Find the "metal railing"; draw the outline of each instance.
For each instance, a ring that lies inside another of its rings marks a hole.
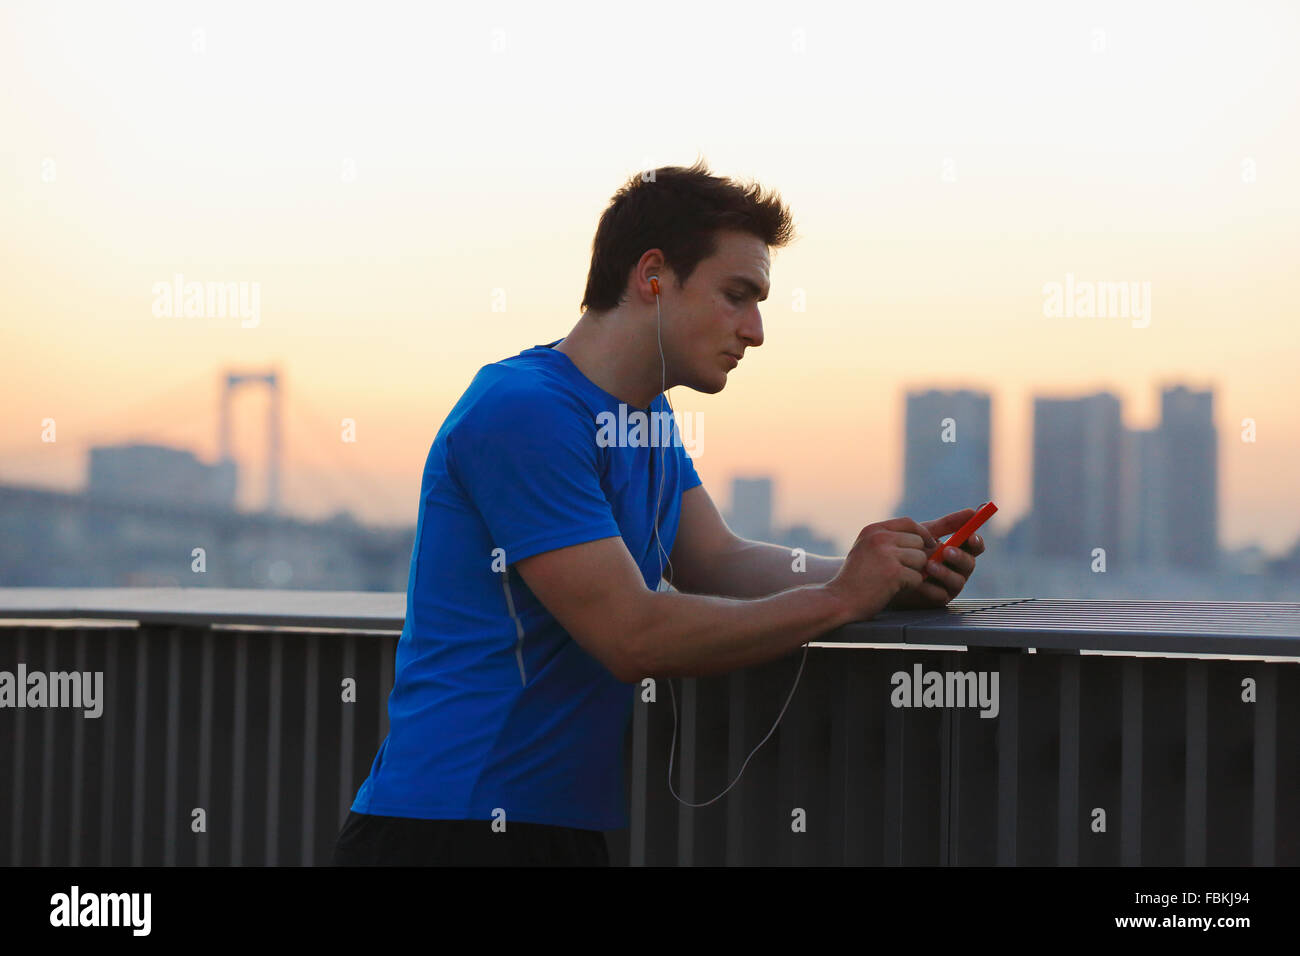
[[[634,700],[626,753],[631,827],[608,834],[614,864],[649,865],[1296,865],[1300,858],[1300,603],[1014,601],[956,601],[945,611],[893,613],[840,629],[810,646],[799,686],[780,724],[727,795],[703,808],[684,807],[668,792],[673,696],[661,681],[628,688]],[[0,671],[103,672],[102,717],[64,708],[0,707],[0,863],[18,865],[317,865],[326,863],[339,827],[387,729],[386,707],[405,595],[349,592],[0,588]],[[683,802],[702,803],[722,791],[779,714],[800,664],[801,650],[778,661],[721,676],[674,681],[678,714],[674,785]],[[996,717],[969,701],[940,706],[902,696],[902,678],[932,673],[997,675]]]

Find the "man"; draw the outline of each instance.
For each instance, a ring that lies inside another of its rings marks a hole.
[[[565,338],[483,367],[437,433],[424,470],[406,612],[389,704],[390,727],[339,835],[336,864],[609,864],[603,831],[628,826],[623,785],[623,741],[639,679],[714,674],[778,658],[841,625],[890,609],[941,606],[960,592],[984,546],[977,537],[940,566],[926,564],[937,538],[961,526],[971,509],[924,524],[903,517],[865,527],[846,558],[808,556],[804,572],[794,573],[788,548],[737,538],[721,518],[674,429],[664,391],[678,384],[706,393],[718,393],[746,351],[764,342],[759,307],[769,292],[769,247],[782,247],[794,236],[790,216],[777,197],[712,175],[701,163],[634,176],[612,199],[597,228],[581,318]],[[601,422],[626,421],[637,411],[670,424],[657,440],[613,441]]]

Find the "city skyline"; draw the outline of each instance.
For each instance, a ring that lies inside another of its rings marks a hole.
[[[1300,180],[1300,64],[1292,55],[1300,12],[1286,3],[1243,4],[1226,17],[1194,3],[1169,12],[1098,2],[1084,16],[1027,3],[1016,8],[1036,39],[1027,44],[975,9],[948,6],[941,45],[883,43],[883,37],[929,37],[929,13],[807,4],[798,18],[733,23],[724,12],[686,8],[702,36],[734,36],[734,49],[694,48],[697,70],[663,71],[661,96],[681,104],[647,123],[627,113],[626,92],[590,82],[594,71],[627,69],[604,31],[639,30],[638,12],[619,9],[593,23],[552,23],[536,9],[410,11],[406,30],[320,17],[302,42],[303,19],[287,11],[232,6],[207,24],[162,3],[127,17],[91,6],[72,19],[37,4],[0,11],[7,43],[0,113],[11,149],[0,169],[0,353],[8,359],[0,387],[0,480],[77,487],[89,443],[154,436],[214,459],[216,369],[283,367],[289,394],[309,404],[319,425],[297,428],[286,449],[283,497],[322,516],[345,504],[367,521],[413,521],[424,459],[439,424],[481,366],[565,335],[575,322],[599,212],[628,175],[704,157],[715,172],[777,189],[795,216],[797,241],[773,254],[763,347],[751,350],[718,395],[673,389],[673,406],[707,419],[706,449],[696,467],[716,499],[732,474],[770,472],[780,480],[782,523],[807,523],[837,537],[892,515],[902,496],[903,394],[914,387],[970,388],[991,394],[991,487],[1007,525],[1029,510],[1032,397],[1113,392],[1125,405],[1124,428],[1147,429],[1159,418],[1157,387],[1173,381],[1216,391],[1222,543],[1285,552],[1300,530],[1293,490],[1300,471],[1300,410],[1294,401],[1300,291]],[[757,52],[776,66],[782,81],[719,112],[699,88],[732,89]],[[261,464],[260,395],[235,399],[236,455]],[[358,440],[339,457],[338,422],[355,420]],[[626,119],[593,138],[592,122],[615,114]],[[58,442],[41,442],[46,419],[57,422]],[[1244,419],[1256,423],[1257,442],[1240,441]],[[296,50],[291,78],[278,51]],[[530,79],[547,71],[545,96]],[[428,37],[446,38],[430,58]]]
[[[1214,392],[1173,384],[1159,388],[1162,418],[1147,430],[1124,426],[1124,404],[1110,391],[1074,396],[1034,396],[1028,484],[1034,489],[1029,507],[1011,515],[1000,505],[1003,520],[990,536],[1005,539],[1023,522],[1029,552],[1048,555],[1063,542],[1087,537],[1130,559],[1163,562],[1213,538],[1223,552],[1261,546],[1258,542],[1229,545],[1218,527],[1218,452],[1224,444],[1213,425]],[[901,483],[907,490],[889,517],[906,514],[923,520],[999,497],[989,492],[989,464],[995,445],[990,427],[991,395],[974,389],[919,388],[905,393]],[[266,495],[278,496],[278,484],[261,468],[249,469],[232,458],[203,461],[189,448],[149,442],[129,441],[88,447],[83,477],[75,489],[104,499],[178,501],[253,514],[267,511]],[[763,469],[731,474],[709,493],[741,536],[780,543],[781,534],[798,527],[805,538],[843,550],[850,539],[828,528],[807,521],[798,507],[776,493],[777,473]],[[231,389],[242,379],[270,380],[272,399],[257,442],[282,439],[281,408],[293,409],[292,399],[283,402],[272,374],[222,372],[219,445],[234,448],[229,403]],[[304,520],[323,516],[280,506],[275,513]],[[329,514],[345,512],[364,521],[364,512],[345,501]],[[1273,557],[1288,553],[1300,543],[1300,527]],[[413,523],[399,515],[376,526],[401,527]],[[243,506],[236,502],[236,481],[242,490]],[[1209,468],[1206,479],[1196,477],[1196,468]],[[1167,474],[1179,474],[1179,482],[1166,481]],[[176,488],[152,486],[162,479]],[[1208,438],[1197,437],[1208,424]]]

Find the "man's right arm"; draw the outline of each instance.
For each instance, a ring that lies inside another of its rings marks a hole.
[[[575,640],[622,681],[632,683],[643,677],[701,676],[722,673],[782,657],[807,642],[845,624],[874,616],[901,588],[921,583],[926,556],[921,535],[908,530],[910,519],[895,519],[863,529],[837,577],[828,583],[796,587],[770,596],[748,600],[648,589],[621,537],[610,537],[537,554],[516,562],[516,568],[536,597]]]

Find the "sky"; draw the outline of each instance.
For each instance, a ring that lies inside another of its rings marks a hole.
[[[442,421],[480,366],[563,336],[577,322],[595,225],[611,194],[638,170],[705,159],[715,173],[777,189],[795,217],[797,241],[772,253],[771,294],[763,309],[765,338],[714,396],[674,388],[672,404],[704,424],[695,465],[721,508],[734,475],[774,475],[779,523],[809,522],[847,547],[860,527],[892,516],[901,493],[904,396],[907,389],[973,387],[993,395],[993,494],[1006,530],[1029,507],[1032,397],[1116,392],[1129,428],[1155,425],[1162,384],[1214,389],[1219,440],[1221,544],[1283,550],[1300,538],[1300,411],[1296,381],[1300,269],[1300,7],[1292,3],[748,4],[744,7],[488,4],[4,3],[0,16],[0,480],[80,488],[91,443],[148,440],[179,444],[212,461],[217,452],[218,380],[224,369],[280,369],[287,403],[285,499],[296,513],[320,517],[346,507],[365,520],[414,524],[424,457]],[[1047,315],[1045,285],[1078,281],[1150,283],[1149,318]],[[156,284],[184,280],[257,288],[257,322],[160,307]],[[250,389],[236,398],[234,428],[243,506],[264,499],[264,395]],[[354,420],[356,442],[340,441],[342,419]],[[1256,441],[1242,441],[1243,419],[1254,421]]]

